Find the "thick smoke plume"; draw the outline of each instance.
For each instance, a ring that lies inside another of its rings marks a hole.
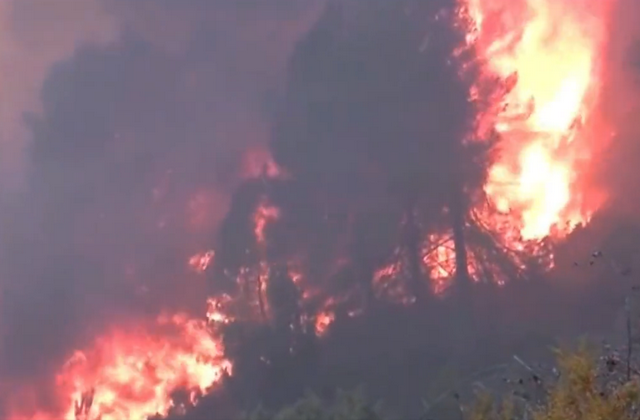
[[[270,117],[289,51],[315,17],[318,5],[308,1],[304,7],[276,1],[267,6],[232,6],[222,2],[193,2],[175,7],[174,2],[123,2],[117,1],[66,2],[63,7],[20,1],[3,3],[3,74],[3,166],[8,176],[22,181],[19,192],[5,201],[2,249],[2,326],[0,376],[8,389],[50,378],[74,348],[79,348],[110,325],[175,307],[201,312],[203,283],[187,277],[185,267],[189,255],[207,244],[227,209],[230,195],[243,176],[243,156],[248,149],[266,144]],[[46,407],[47,393],[22,397]]]
[[[236,320],[223,328],[225,349],[234,371],[222,392],[197,406],[193,419],[221,401],[247,407],[262,401],[276,406],[296,397],[306,386],[320,390],[370,381],[375,391],[405,405],[429,381],[422,376],[434,366],[456,364],[461,370],[478,363],[495,362],[509,351],[544,344],[581,322],[615,312],[615,292],[605,304],[594,299],[593,289],[578,293],[550,285],[542,273],[528,273],[535,282],[496,287],[492,274],[520,275],[522,262],[481,227],[472,210],[486,199],[483,189],[490,163],[499,152],[499,137],[477,116],[498,112],[491,107],[515,82],[480,77],[483,64],[465,44],[465,16],[458,15],[454,1],[272,1],[266,2],[93,0],[46,7],[41,1],[14,1],[0,6],[6,50],[0,50],[0,76],[7,105],[0,112],[1,173],[11,194],[3,194],[0,245],[0,407],[9,410],[30,407],[56,412],[54,375],[72,353],[115,326],[142,326],[163,311],[205,314],[205,296],[217,296],[222,307],[231,299]],[[566,272],[567,259],[586,254],[618,225],[617,215],[593,219],[594,231],[578,230],[560,256],[555,280],[583,276],[583,271]],[[608,154],[601,170],[613,203],[628,203],[629,213],[638,208],[633,195],[609,186],[624,178],[632,188],[633,141],[615,138],[626,152]],[[474,300],[437,299],[442,273],[454,276],[465,299],[474,278],[491,280],[474,288]],[[428,259],[442,234],[453,242],[452,270]],[[211,263],[201,263],[200,277],[187,269],[190,256],[211,249]],[[626,52],[612,48],[612,74],[622,70]],[[612,40],[632,38],[633,31],[622,24]],[[614,245],[626,251],[636,246],[633,238]],[[464,349],[486,347],[470,357]],[[67,26],[67,12],[77,14]]]
[[[0,90],[4,103],[0,115],[0,143],[2,159],[2,188],[13,190],[23,185],[28,155],[28,142],[30,135],[28,128],[23,124],[22,113],[26,111],[36,111],[40,109],[39,93],[41,86],[51,67],[56,61],[70,57],[78,44],[103,45],[113,40],[118,34],[117,21],[104,11],[100,2],[92,0],[88,1],[78,0],[67,1],[54,7],[51,3],[28,0],[24,1],[7,0],[0,5],[0,14],[2,47],[0,51]]]

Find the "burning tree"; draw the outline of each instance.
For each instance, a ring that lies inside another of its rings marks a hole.
[[[318,23],[297,46],[290,61],[288,81],[262,171],[253,173],[239,191],[216,240],[216,259],[210,274],[212,291],[233,296],[228,307],[242,319],[261,324],[254,338],[262,340],[275,333],[284,341],[281,352],[295,353],[299,342],[309,343],[337,318],[354,316],[383,301],[413,303],[445,290],[455,278],[462,287],[472,281],[502,282],[552,267],[554,242],[588,220],[596,207],[585,192],[583,174],[588,163],[591,137],[584,132],[597,105],[599,64],[596,53],[605,42],[601,22],[582,22],[576,9],[555,9],[545,2],[495,3],[480,1],[456,2],[444,0],[432,2],[330,2]],[[558,57],[576,42],[580,49],[569,57],[579,71],[561,64],[553,74],[542,77],[533,64],[539,57]],[[570,17],[571,31],[557,27],[561,15]],[[276,278],[283,295],[269,292]]]
[[[212,295],[225,294],[224,312],[236,321],[224,326],[226,351],[234,366],[234,381],[244,389],[250,389],[269,377],[278,378],[280,395],[293,395],[300,390],[300,370],[313,369],[314,343],[334,319],[354,316],[384,300],[406,303],[430,298],[431,291],[455,272],[463,284],[471,280],[468,235],[472,226],[471,209],[482,198],[488,165],[497,139],[492,127],[479,131],[480,116],[495,111],[495,101],[508,90],[501,78],[481,76],[482,62],[465,40],[469,22],[454,3],[442,2],[425,5],[378,2],[363,4],[332,2],[313,30],[299,44],[290,61],[289,80],[270,147],[272,157],[265,156],[261,171],[251,173],[235,195],[232,206],[217,235],[213,261],[208,273]],[[447,265],[449,239],[439,233],[452,232],[454,269]]]
[[[325,210],[318,217],[335,220],[332,227],[327,221],[325,229],[333,229],[347,244],[346,256],[356,276],[364,281],[361,293],[368,299],[376,294],[376,286],[371,280],[379,269],[392,262],[407,273],[406,293],[413,297],[424,296],[425,289],[424,245],[428,233],[455,226],[457,273],[467,278],[464,220],[469,204],[466,197],[482,188],[487,148],[468,140],[485,97],[496,91],[483,84],[483,96],[474,101],[469,98],[470,87],[478,80],[478,63],[470,49],[465,48],[463,23],[453,3],[440,2],[418,5],[379,2],[359,5],[335,3],[299,47],[291,62],[290,81],[281,120],[274,135],[272,147],[276,161],[295,176],[299,193]],[[333,243],[320,245],[331,249]],[[308,254],[318,253],[314,247]]]
[[[287,84],[268,148],[247,151],[245,181],[235,192],[231,207],[208,250],[191,257],[190,268],[209,277],[208,321],[167,315],[145,322],[131,334],[115,329],[60,369],[61,403],[70,417],[167,414],[176,408],[171,392],[186,387],[190,406],[233,371],[228,387],[241,387],[247,395],[264,383],[281,385],[266,398],[277,403],[302,389],[300,370],[312,377],[318,342],[334,319],[353,317],[389,302],[407,304],[425,300],[447,288],[455,278],[461,286],[484,279],[499,282],[522,275],[532,266],[551,267],[553,242],[588,220],[597,206],[587,198],[583,174],[590,160],[590,138],[585,133],[598,100],[599,51],[605,39],[604,18],[586,18],[580,6],[544,0],[390,1],[329,2],[324,15],[296,48],[290,62]],[[176,81],[177,61],[139,44],[128,53],[132,62],[148,54],[154,66],[138,65],[139,72],[156,66],[167,70],[154,82],[110,90],[113,103],[81,104],[76,80],[67,87],[73,95],[60,95],[53,89],[45,103],[45,119],[34,118],[34,157],[42,167],[36,189],[48,192],[39,199],[58,208],[80,196],[90,212],[61,212],[65,217],[46,225],[46,237],[63,237],[75,244],[76,226],[100,227],[101,236],[121,250],[119,233],[142,232],[152,238],[166,225],[152,213],[141,231],[136,218],[123,218],[117,230],[100,215],[121,194],[133,208],[154,208],[162,192],[145,195],[151,185],[124,183],[124,174],[139,171],[141,161],[155,186],[157,171],[147,158],[123,159],[119,148],[130,145],[143,157],[142,141],[165,131],[173,154],[175,126],[188,126],[188,111],[176,115],[170,101],[161,115],[172,115],[161,123],[131,96],[152,97]],[[91,53],[80,54],[78,77],[97,87],[122,77],[108,65],[122,53],[116,49],[97,56],[101,64],[93,68]],[[68,137],[83,144],[84,163],[93,170],[50,171],[50,155],[61,158],[71,149],[58,147]],[[104,270],[129,258],[125,250],[114,264],[90,246],[80,243],[89,273],[95,259]],[[84,131],[82,124],[71,124],[60,110],[62,105],[81,108],[80,119],[95,122],[96,129]],[[608,1],[583,0],[581,6],[606,16]],[[152,379],[132,390],[131,378],[143,371]],[[116,166],[122,183],[104,179],[105,171]],[[77,264],[78,256],[70,250],[66,256]],[[58,250],[46,258],[58,262]],[[51,182],[58,194],[47,191]]]
[[[473,22],[455,2],[443,1],[426,4],[375,2],[364,5],[331,2],[322,18],[297,48],[290,62],[289,81],[271,143],[272,158],[286,177],[265,174],[248,182],[240,191],[219,236],[216,263],[212,276],[218,286],[222,277],[231,278],[231,288],[238,278],[255,294],[254,304],[265,319],[263,282],[271,264],[283,264],[296,272],[297,286],[303,288],[312,314],[317,314],[332,299],[354,313],[381,298],[404,302],[428,298],[431,289],[441,290],[454,271],[463,284],[481,275],[478,254],[493,265],[505,253],[500,243],[480,241],[491,237],[473,215],[487,197],[483,188],[498,138],[494,127],[485,123],[512,86],[500,77],[482,73],[486,64],[466,38]],[[265,224],[265,205],[274,209]],[[503,257],[502,266],[515,265],[511,258]]]

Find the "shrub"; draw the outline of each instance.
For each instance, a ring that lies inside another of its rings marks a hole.
[[[544,388],[543,398],[539,402],[531,401],[512,395],[504,396],[498,402],[488,394],[480,396],[468,412],[467,420],[507,420],[518,419],[549,420],[629,420],[638,419],[638,409],[640,396],[637,377],[627,381],[625,375],[621,375],[610,366],[604,369],[600,369],[597,358],[584,348],[576,352],[557,351],[557,375],[550,384],[540,382],[539,385]]]

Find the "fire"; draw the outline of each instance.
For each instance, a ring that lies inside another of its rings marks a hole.
[[[335,314],[331,311],[324,311],[316,314],[315,331],[316,335],[321,336],[325,335],[329,327],[335,319]]]
[[[450,236],[441,236],[433,234],[429,236],[428,244],[430,248],[424,252],[423,262],[428,268],[430,273],[430,277],[435,283],[436,292],[442,291],[446,283],[455,273],[455,247]]]
[[[376,270],[373,275],[372,284],[377,297],[391,300],[397,302],[403,302],[408,299],[409,296],[406,291],[403,283],[398,281],[402,278],[403,270],[403,262],[399,254],[399,250],[396,249],[392,261]]]
[[[601,85],[599,79],[606,36],[607,10],[612,0],[461,0],[475,24],[475,31],[467,38],[484,62],[486,73],[509,81],[513,85],[492,125],[501,136],[501,153],[490,169],[484,190],[499,217],[487,218],[486,225],[499,231],[514,249],[528,249],[525,244],[552,236],[565,236],[577,226],[586,223],[597,208],[587,201],[584,174],[592,157],[593,143],[598,134],[584,129],[597,111]],[[216,386],[233,365],[224,357],[224,348],[215,335],[215,326],[235,321],[225,310],[239,297],[222,295],[208,299],[207,317],[197,321],[183,314],[159,317],[153,325],[142,324],[112,331],[97,338],[90,348],[75,353],[62,368],[56,378],[58,401],[63,411],[54,415],[40,411],[36,414],[12,413],[9,419],[68,420],[143,420],[156,415],[165,416],[181,408],[175,397],[176,391],[186,390],[188,398],[185,404],[195,404],[200,396]],[[269,319],[266,289],[271,267],[267,259],[267,226],[282,218],[281,210],[264,197],[257,205],[252,221],[259,261],[256,267],[240,269],[237,280],[248,297],[257,306],[262,322]],[[455,272],[455,247],[450,235],[427,235],[422,262],[437,294],[445,290]],[[244,157],[241,176],[245,179],[285,179],[289,177],[274,161],[266,148],[254,147]],[[376,272],[372,281],[377,293],[395,301],[409,303],[406,290],[388,280],[402,275],[404,261],[398,253],[393,261]],[[216,200],[202,192],[189,203],[188,210],[194,229],[206,226],[208,210]],[[323,336],[336,318],[337,299],[327,298],[315,315],[315,333]],[[304,270],[289,261],[289,273],[304,299],[316,298],[320,293],[307,287]],[[214,262],[215,251],[210,250],[193,255],[188,261],[189,268],[204,273]],[[482,260],[469,252],[469,266]],[[154,192],[154,200],[160,200],[165,191],[159,189]],[[474,267],[469,267],[469,274],[476,279]],[[476,209],[484,219],[486,212]]]
[[[207,318],[211,324],[227,324],[233,321],[233,318],[226,313],[225,308],[231,303],[232,299],[230,295],[224,294],[222,296],[209,298],[207,301]]]
[[[276,220],[280,217],[280,210],[276,207],[267,203],[265,199],[256,210],[254,216],[254,233],[257,241],[260,246],[264,246],[266,238],[265,237],[265,229],[268,224]]]
[[[89,350],[76,352],[64,365],[56,380],[61,405],[65,407],[62,415],[50,416],[39,414],[41,419],[88,420],[118,420],[122,419],[143,420],[155,415],[166,416],[173,409],[178,409],[171,394],[182,389],[188,392],[189,404],[195,404],[200,396],[221,380],[225,372],[231,373],[231,363],[224,359],[222,346],[211,333],[205,321],[191,319],[183,314],[160,316],[151,331],[144,326],[127,330],[117,329],[97,339]],[[12,418],[23,418],[17,412]]]
[[[539,240],[552,234],[565,235],[578,225],[586,223],[594,210],[585,203],[584,188],[581,184],[582,168],[590,162],[589,139],[583,127],[596,110],[600,85],[599,76],[603,46],[606,40],[606,11],[609,0],[466,0],[469,14],[476,25],[476,32],[469,37],[481,57],[486,61],[487,71],[504,79],[512,78],[514,86],[505,99],[502,110],[494,124],[496,131],[501,134],[504,146],[499,159],[490,170],[485,190],[497,211],[509,217],[511,226],[522,240]]]
[[[192,256],[189,260],[188,264],[191,269],[199,273],[205,272],[210,265],[216,253],[212,250],[209,250],[204,252],[200,252]]]

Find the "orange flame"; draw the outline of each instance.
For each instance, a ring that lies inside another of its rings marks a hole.
[[[591,158],[589,151],[590,147],[583,125],[595,112],[600,87],[599,74],[605,35],[607,0],[465,0],[471,18],[475,21],[477,30],[470,38],[481,57],[486,60],[488,72],[503,78],[515,77],[515,85],[505,99],[503,110],[495,123],[495,128],[502,136],[504,147],[498,160],[490,170],[485,190],[498,211],[510,217],[511,226],[522,240],[537,240],[554,233],[564,236],[580,224],[586,223],[595,209],[585,204],[584,187],[580,185],[583,165]]]
[[[205,252],[200,252],[192,256],[189,260],[188,264],[191,269],[199,273],[205,272],[210,265],[215,255],[215,251],[209,250]]]
[[[277,220],[280,216],[280,211],[277,207],[270,205],[265,201],[263,201],[256,210],[254,216],[254,233],[257,241],[260,246],[264,246],[266,238],[265,237],[265,229],[268,223]]]
[[[207,301],[207,312],[206,314],[208,321],[214,324],[226,324],[232,322],[233,318],[228,315],[225,310],[227,305],[233,300],[229,295],[224,294],[214,298],[209,298]]]
[[[335,319],[335,313],[329,310],[319,312],[316,316],[315,331],[316,335],[320,337],[326,334],[328,330],[330,325],[332,324]]]
[[[173,316],[162,315],[158,318],[152,334],[148,328],[117,329],[97,339],[89,350],[76,352],[65,364],[56,379],[60,405],[65,407],[62,415],[51,415],[40,412],[33,417],[15,413],[8,417],[12,419],[32,418],[46,420],[118,420],[122,419],[143,420],[155,415],[165,416],[177,408],[171,394],[181,389],[187,390],[190,404],[195,404],[200,396],[221,380],[225,372],[231,373],[232,365],[224,359],[222,346],[211,333],[205,321],[194,320],[181,313]]]

